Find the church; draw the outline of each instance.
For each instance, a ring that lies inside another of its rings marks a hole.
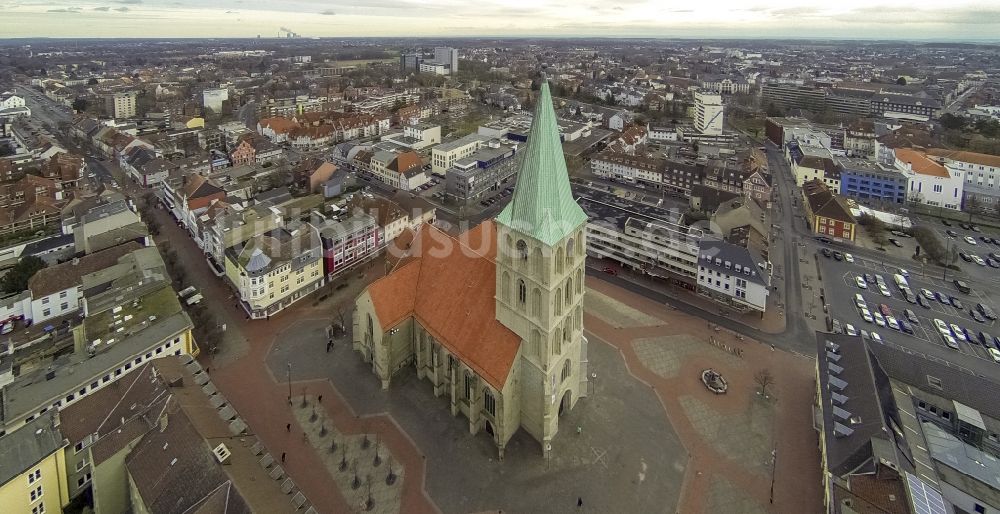
[[[587,391],[587,342],[583,334],[583,311],[586,214],[573,198],[548,85],[543,82],[527,143],[518,151],[519,176],[511,201],[494,220],[487,220],[455,238],[426,223],[406,241],[395,241],[395,247],[405,249],[390,273],[369,285],[357,298],[353,321],[353,345],[386,389],[396,374],[414,372],[431,383],[435,395],[448,397],[452,415],[464,415],[472,435],[484,431],[495,441],[501,460],[508,441],[521,427],[541,444],[543,455],[548,456],[563,413],[568,412]]]

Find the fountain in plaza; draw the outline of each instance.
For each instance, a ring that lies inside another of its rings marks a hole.
[[[728,384],[721,374],[710,368],[702,371],[701,376],[701,380],[705,386],[707,388],[715,394],[725,394],[728,388]]]

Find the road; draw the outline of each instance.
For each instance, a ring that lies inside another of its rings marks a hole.
[[[58,137],[62,134],[56,134],[59,123],[63,122],[67,123],[72,122],[72,111],[64,105],[57,103],[36,90],[32,88],[23,86],[16,86],[15,90],[25,98],[25,102],[32,112],[32,117],[53,128],[53,134]]]

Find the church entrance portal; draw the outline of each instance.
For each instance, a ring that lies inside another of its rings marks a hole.
[[[571,399],[572,391],[568,389],[564,394],[560,403],[559,410],[558,412],[560,416],[570,409],[571,405]]]

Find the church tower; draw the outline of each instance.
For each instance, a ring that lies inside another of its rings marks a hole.
[[[579,397],[586,395],[587,347],[583,332],[583,309],[586,214],[573,198],[548,84],[543,81],[527,143],[518,153],[520,169],[512,200],[496,218],[498,250],[496,261],[496,315],[498,320],[522,339],[518,368],[516,393],[518,397],[520,425],[542,443],[545,456],[549,453],[553,436],[559,431],[559,416],[573,407]]]

